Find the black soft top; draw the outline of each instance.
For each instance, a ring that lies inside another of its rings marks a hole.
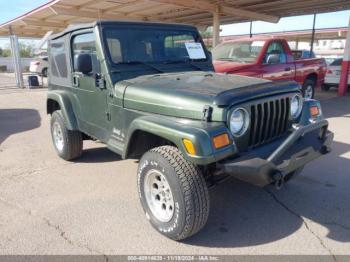
[[[92,28],[96,26],[110,26],[119,25],[128,26],[126,25],[134,26],[138,26],[143,27],[141,26],[160,27],[175,28],[191,30],[196,30],[195,26],[181,24],[161,23],[154,22],[136,21],[129,21],[107,20],[100,20],[102,21],[97,21],[89,23],[81,23],[73,24],[69,25],[66,29],[59,33],[55,34],[50,37],[50,39],[56,39],[65,35],[66,34],[77,30],[84,29]]]

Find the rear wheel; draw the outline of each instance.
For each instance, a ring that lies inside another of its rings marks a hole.
[[[315,85],[316,85],[315,81],[311,79],[306,79],[304,83],[302,89],[303,94],[304,98],[312,99],[314,97],[315,89]]]
[[[53,143],[56,151],[58,155],[62,158],[66,160],[72,160],[78,157],[82,154],[83,144],[82,136],[81,132],[73,130],[68,130],[65,124],[64,118],[61,111],[57,110],[58,111],[53,112],[51,119],[51,134]]]
[[[205,180],[199,169],[193,164],[185,159],[182,154],[176,147],[170,146],[162,146],[153,149],[144,154],[139,164],[138,173],[138,189],[141,203],[147,218],[155,229],[162,234],[174,240],[181,240],[189,237],[198,232],[206,223],[209,213],[209,194]]]

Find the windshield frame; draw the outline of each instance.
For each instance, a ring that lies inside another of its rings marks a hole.
[[[101,39],[103,43],[103,47],[106,59],[113,68],[122,66],[135,65],[135,62],[140,64],[144,63],[151,64],[171,64],[171,62],[182,63],[189,63],[187,62],[196,63],[196,62],[203,63],[212,63],[210,54],[205,45],[198,31],[194,29],[179,26],[169,25],[164,25],[160,26],[156,25],[149,25],[140,27],[140,25],[131,25],[127,26],[123,25],[108,25],[102,27]],[[192,35],[196,43],[200,43],[203,49],[206,58],[200,59],[187,59],[182,61],[181,59],[177,59],[173,61],[172,60],[154,61],[132,61],[134,60],[120,62],[116,63],[112,58],[108,44],[106,35],[109,30],[114,30],[119,31],[128,30],[129,32],[133,30],[139,30],[140,28],[151,31],[156,30],[167,32],[172,32],[170,31],[179,32],[183,32],[183,34],[188,34]]]

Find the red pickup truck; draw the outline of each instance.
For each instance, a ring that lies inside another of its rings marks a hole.
[[[214,67],[216,72],[223,73],[236,74],[273,80],[294,80],[302,85],[304,97],[309,98],[313,98],[315,91],[315,87],[319,87],[323,84],[326,71],[326,63],[324,59],[312,58],[295,59],[289,46],[286,39],[254,37],[252,38],[235,40],[222,43],[212,50]]]

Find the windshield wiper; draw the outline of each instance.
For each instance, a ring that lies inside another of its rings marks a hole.
[[[153,65],[149,63],[142,61],[129,61],[125,62],[121,62],[117,64],[140,64],[145,65],[155,70],[160,73],[164,73],[164,71]]]
[[[230,58],[218,58],[215,60],[224,61],[234,61],[234,59]]]
[[[246,63],[246,61],[242,59],[238,58],[219,58],[215,60],[222,61],[226,61],[239,62]]]
[[[204,71],[203,68],[202,68],[199,66],[193,63],[191,60],[187,59],[188,60],[168,60],[163,62],[166,64],[173,64],[186,63],[191,65],[192,67],[201,71]]]

